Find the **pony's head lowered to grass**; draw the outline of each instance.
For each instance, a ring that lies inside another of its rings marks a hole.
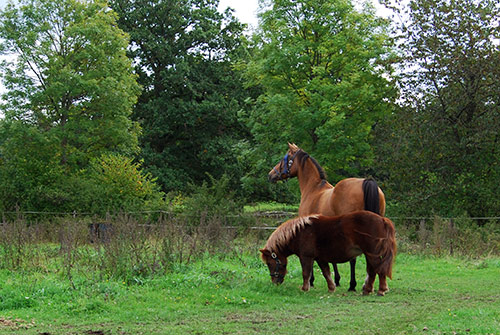
[[[271,278],[273,283],[278,284],[282,283],[287,272],[287,255],[282,251],[288,243],[304,225],[310,224],[309,218],[298,218],[296,219],[288,220],[279,226],[272,234],[269,238],[264,248],[260,250],[262,259],[269,269]]]

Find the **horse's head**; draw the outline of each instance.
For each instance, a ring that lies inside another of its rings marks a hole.
[[[301,149],[294,144],[288,143],[289,148],[283,159],[278,162],[269,173],[268,178],[270,182],[274,183],[280,180],[285,180],[289,178],[297,176],[297,168],[298,164],[295,164],[295,158],[297,154]]]
[[[264,262],[268,266],[270,273],[271,279],[274,284],[281,284],[284,280],[284,278],[287,272],[287,258],[276,254],[275,252],[270,251],[266,249],[261,249],[260,252],[262,253],[261,257]]]

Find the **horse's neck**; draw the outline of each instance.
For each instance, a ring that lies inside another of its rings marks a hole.
[[[302,198],[306,197],[312,193],[317,191],[323,188],[332,188],[333,186],[327,182],[321,179],[318,169],[313,162],[309,158],[302,167],[299,168],[297,177],[298,177],[301,194]]]

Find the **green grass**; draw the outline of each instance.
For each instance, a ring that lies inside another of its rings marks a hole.
[[[244,212],[249,213],[251,213],[263,211],[275,211],[294,212],[298,212],[299,204],[295,205],[282,203],[272,202],[260,202],[262,203],[257,203],[252,205],[248,205],[244,206]]]
[[[433,334],[500,334],[500,293],[497,288],[500,275],[500,259],[467,260],[402,254],[398,256],[394,271],[394,280],[389,281],[390,290],[385,297],[361,296],[359,292],[365,275],[363,258],[358,258],[357,268],[358,293],[347,293],[346,288],[349,273],[347,264],[341,265],[342,285],[333,293],[328,293],[325,280],[316,268],[316,286],[308,293],[300,292],[301,270],[297,257],[290,257],[289,273],[281,286],[272,286],[267,270],[256,254],[248,255],[205,256],[195,263],[175,267],[170,274],[155,278],[134,278],[128,282],[112,279],[104,280],[92,277],[91,272],[75,275],[73,288],[69,281],[51,273],[16,273],[0,270],[0,334],[237,334]]]

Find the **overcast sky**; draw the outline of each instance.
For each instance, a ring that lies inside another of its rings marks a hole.
[[[256,14],[258,7],[258,0],[220,0],[219,5],[219,11],[224,11],[228,7],[232,7],[235,11],[234,15],[242,22],[246,23],[255,28],[257,25],[257,18]]]

